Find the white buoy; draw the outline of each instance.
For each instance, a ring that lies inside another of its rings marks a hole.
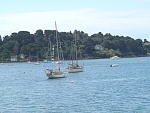
[[[74,83],[74,81],[71,81],[71,83]]]

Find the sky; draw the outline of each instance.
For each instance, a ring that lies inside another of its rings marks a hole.
[[[28,31],[31,33],[35,33],[38,29],[47,30],[55,30],[55,20],[57,23],[57,27],[59,32],[68,32],[76,30],[79,30],[89,34],[89,36],[96,33],[101,32],[104,34],[109,33],[113,35],[125,36],[129,36],[135,39],[146,39],[150,42],[150,0],[0,0],[0,34],[2,37],[7,35],[11,35],[11,33],[22,31]]]

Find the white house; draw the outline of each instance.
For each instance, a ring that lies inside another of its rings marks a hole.
[[[25,55],[24,54],[20,54],[20,58],[23,59],[25,59]]]
[[[97,50],[103,50],[104,49],[101,45],[97,45],[97,43],[94,48]]]
[[[11,61],[17,61],[17,55],[13,56],[11,56]]]

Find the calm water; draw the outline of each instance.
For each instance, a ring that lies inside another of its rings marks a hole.
[[[150,57],[140,58],[124,58],[117,60],[104,59],[94,60],[85,60],[84,63],[85,71],[80,73],[68,74],[68,78],[56,79],[47,79],[44,70],[52,64],[48,64],[44,63],[37,65],[25,63],[12,63],[11,65],[5,64],[0,66],[0,113],[35,113],[52,113],[50,112],[57,113],[112,113],[150,113]],[[119,64],[119,67],[108,67],[112,64]]]

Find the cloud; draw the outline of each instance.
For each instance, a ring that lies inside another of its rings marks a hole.
[[[92,9],[78,9],[80,10],[62,11],[41,12],[24,13],[16,14],[14,14],[0,15],[0,33],[2,36],[9,35],[14,32],[23,31],[29,31],[30,33],[34,33],[39,29],[45,30],[49,29],[51,30],[55,29],[55,24],[54,26],[55,21],[57,22],[57,26],[59,31],[69,32],[70,31],[74,31],[75,29],[83,31],[89,34],[89,35],[100,32],[105,33],[110,33],[113,35],[117,35],[130,36],[134,38],[146,38],[150,37],[150,33],[148,33],[150,28],[150,24],[149,22],[150,18],[150,14],[147,12],[150,12],[150,9],[139,10],[115,11],[108,11]]]

